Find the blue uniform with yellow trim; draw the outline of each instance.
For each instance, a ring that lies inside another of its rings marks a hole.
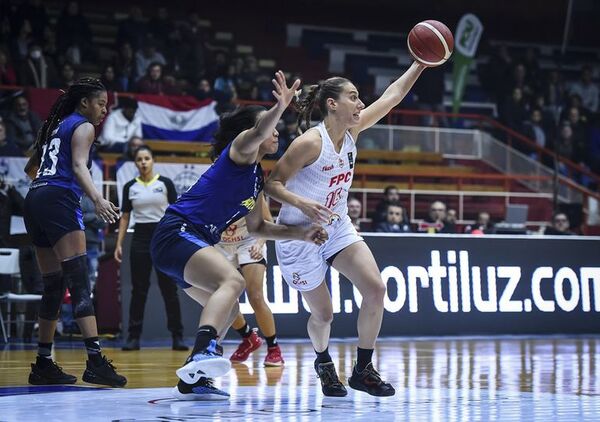
[[[261,166],[257,163],[239,166],[229,156],[231,143],[222,152],[216,161],[187,192],[168,208],[154,234],[151,246],[153,261],[157,269],[172,277],[184,288],[191,286],[183,280],[183,272],[189,258],[198,250],[204,247],[213,245],[219,242],[223,231],[231,224],[240,218],[245,216],[254,208],[259,194],[263,190],[264,180]]]
[[[25,199],[24,218],[27,231],[31,237],[34,245],[41,247],[53,247],[61,237],[70,232],[84,229],[80,201],[83,191],[77,180],[73,171],[72,154],[72,137],[75,130],[82,124],[89,121],[79,113],[75,112],[62,119],[44,146],[40,166],[36,178],[31,184],[29,191]],[[88,159],[88,168],[91,168],[91,159]]]

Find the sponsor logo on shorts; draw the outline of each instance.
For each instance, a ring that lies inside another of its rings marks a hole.
[[[301,277],[299,273],[295,272],[293,272],[292,275],[292,283],[295,285],[306,285],[309,283],[305,280],[301,280]]]
[[[330,225],[340,220],[340,215],[336,213],[332,213],[329,217],[328,221],[328,225]]]

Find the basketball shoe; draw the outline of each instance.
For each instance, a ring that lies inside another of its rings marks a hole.
[[[319,363],[315,362],[315,369],[320,380],[323,394],[326,396],[343,397],[347,395],[347,391],[346,389],[339,379],[333,362]]]
[[[228,393],[215,387],[211,378],[201,377],[198,381],[193,384],[187,384],[181,380],[178,382],[177,386],[173,388],[172,393],[173,397],[179,400],[190,401],[194,400],[198,401],[207,400],[228,400],[230,396]]]
[[[375,370],[372,363],[369,363],[362,371],[358,372],[355,363],[352,374],[348,381],[350,387],[356,390],[363,391],[373,396],[391,396],[395,395],[395,390],[392,385],[382,380],[380,375],[377,370]]]
[[[259,337],[257,332],[257,328],[253,328],[250,335],[244,338],[234,353],[230,357],[231,362],[242,362],[246,361],[251,353],[261,347],[263,340]]]
[[[200,377],[212,378],[221,376],[227,373],[231,368],[231,362],[220,355],[217,349],[217,344],[216,340],[211,340],[207,348],[200,353],[189,356],[184,366],[175,371],[178,377],[187,384],[193,384],[197,382]]]
[[[268,348],[268,352],[264,360],[264,366],[269,367],[275,367],[282,366],[284,363],[279,345],[277,345]]]

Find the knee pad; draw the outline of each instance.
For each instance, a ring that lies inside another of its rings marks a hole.
[[[62,272],[59,272],[43,275],[43,285],[44,289],[40,305],[39,316],[40,318],[48,320],[57,320],[59,311],[64,295],[66,288]]]
[[[66,286],[69,288],[74,316],[76,318],[81,318],[89,316],[94,316],[94,309],[91,297],[91,291],[86,254],[61,263]]]

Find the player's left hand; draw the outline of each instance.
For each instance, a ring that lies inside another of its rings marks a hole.
[[[255,260],[259,261],[259,260],[263,259],[263,256],[262,251],[264,243],[263,243],[259,241],[253,245],[249,248],[250,257]]]
[[[328,239],[328,234],[326,230],[322,227],[318,225],[313,225],[306,229],[305,228],[303,239],[305,241],[313,243],[317,245],[321,245],[325,243]]]
[[[273,95],[276,99],[279,105],[283,107],[287,107],[295,96],[297,91],[300,86],[301,81],[298,78],[288,89],[286,78],[284,72],[280,70],[276,72],[275,77],[272,81],[275,88],[272,92]]]

